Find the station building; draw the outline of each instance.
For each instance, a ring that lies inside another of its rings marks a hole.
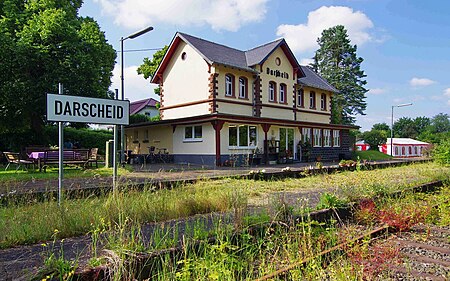
[[[127,148],[135,154],[147,154],[150,148],[162,149],[173,156],[174,162],[223,165],[230,162],[243,164],[251,158],[261,158],[261,162],[270,163],[282,159],[295,161],[336,160],[350,157],[351,149],[349,131],[353,126],[331,124],[331,99],[337,90],[309,67],[300,65],[284,39],[279,39],[246,51],[236,49],[182,33],[176,33],[151,82],[160,85],[160,113],[161,121],[136,124],[126,127]]]

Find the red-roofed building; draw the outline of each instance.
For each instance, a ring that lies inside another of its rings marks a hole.
[[[151,117],[157,116],[159,115],[159,111],[157,107],[158,101],[152,98],[148,98],[148,99],[141,100],[133,102],[130,103],[130,115],[141,114]]]

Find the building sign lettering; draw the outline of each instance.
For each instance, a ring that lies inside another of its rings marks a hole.
[[[276,76],[274,77],[279,77],[289,79],[289,74],[285,72],[281,72],[280,70],[274,70],[267,67],[266,69],[266,73],[269,75]]]

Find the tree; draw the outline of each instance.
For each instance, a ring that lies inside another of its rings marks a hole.
[[[372,130],[364,132],[361,134],[361,138],[364,139],[365,143],[369,144],[371,150],[378,150],[378,145],[380,145],[386,143],[386,140],[388,135],[387,131],[382,130],[372,129]]]
[[[357,48],[356,44],[352,46],[348,37],[347,31],[344,26],[339,25],[323,31],[320,38],[318,38],[319,49],[316,52],[314,58],[313,69],[335,87],[339,92],[334,95],[332,101],[332,122],[339,124],[354,124],[355,120],[354,115],[359,114],[363,115],[366,108],[365,94],[368,90],[363,86],[367,84],[364,79],[366,76],[361,68],[362,58],[356,55]]]
[[[414,122],[411,118],[407,117],[403,117],[394,122],[393,127],[393,131],[394,137],[405,138],[415,138],[417,135],[417,133]]]
[[[431,122],[430,118],[424,116],[422,117],[416,117],[413,121],[415,130],[417,131],[416,137],[422,133],[427,130],[431,123]]]
[[[433,133],[442,133],[449,132],[450,130],[450,121],[449,116],[448,114],[440,113],[439,113],[431,119],[429,130]]]
[[[112,46],[108,44],[99,26],[92,18],[79,16],[78,12],[82,4],[83,0],[32,0],[28,1],[14,0],[5,0],[0,3],[0,45],[1,51],[0,78],[0,131],[12,133],[24,132],[31,129],[33,133],[39,135],[45,122],[46,108],[46,93],[58,93],[58,82],[64,85],[64,93],[75,96],[106,97],[111,81],[112,72],[115,62],[116,54]]]
[[[385,123],[377,123],[372,126],[372,130],[376,130],[389,132],[390,131],[390,127]]]
[[[159,50],[153,54],[153,58],[151,60],[148,58],[144,58],[144,63],[139,66],[137,70],[138,74],[144,75],[144,78],[147,79],[153,77],[153,76],[162,60],[164,56],[168,49],[167,45],[160,50]],[[158,85],[158,87],[154,89],[155,94],[160,95],[160,88]]]

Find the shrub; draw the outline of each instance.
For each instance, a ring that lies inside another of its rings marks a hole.
[[[434,148],[433,153],[433,157],[436,162],[443,165],[450,165],[450,138],[445,138]]]

